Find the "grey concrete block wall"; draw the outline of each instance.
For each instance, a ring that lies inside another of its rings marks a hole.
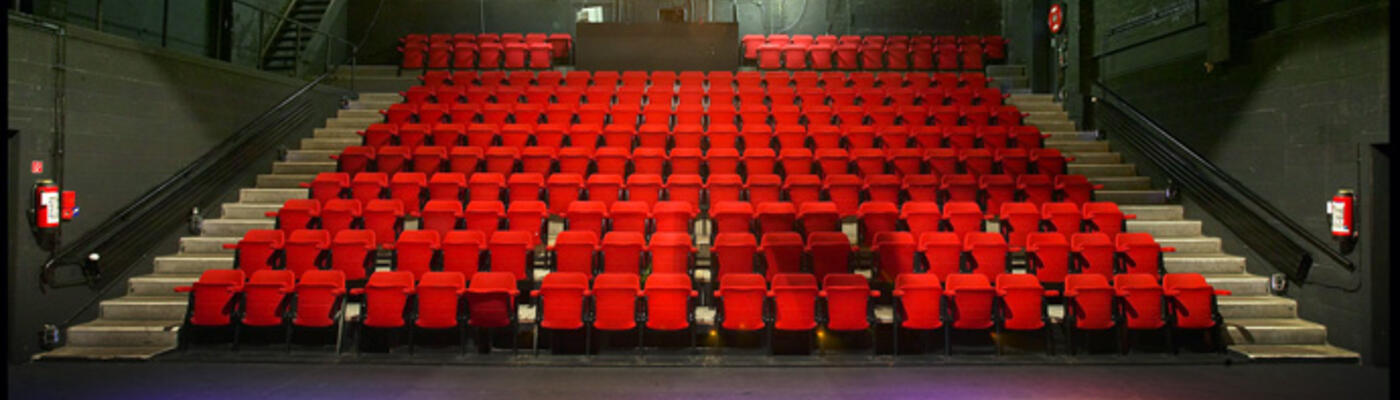
[[[1230,60],[1208,72],[1204,66],[1207,36],[1204,25],[1154,39],[1099,59],[1100,79],[1182,141],[1323,240],[1329,242],[1324,204],[1339,189],[1369,190],[1364,184],[1372,145],[1389,143],[1389,57],[1388,4],[1383,1],[1292,0],[1233,9],[1239,19],[1254,22],[1238,30]],[[1363,233],[1360,247],[1348,257],[1361,268],[1349,273],[1318,253],[1312,278],[1285,293],[1300,301],[1300,317],[1328,325],[1329,342],[1373,357],[1371,338],[1380,327],[1372,325],[1374,310],[1389,306],[1370,300],[1375,283],[1368,279],[1387,265],[1372,265],[1366,257],[1372,246],[1382,246]],[[1249,272],[1264,275],[1277,271],[1190,198],[1184,200],[1188,216],[1205,220],[1205,235],[1224,237],[1224,251],[1248,257]],[[1162,184],[1163,173],[1141,162],[1142,172]],[[1094,16],[1103,27],[1121,23],[1107,15]],[[1130,160],[1141,159],[1130,149],[1114,148]]]
[[[67,28],[64,76],[65,189],[76,190],[81,211],[77,219],[64,225],[63,238],[74,240],[209,150],[301,86],[306,82],[274,75],[82,28]],[[9,314],[11,360],[22,359],[37,350],[37,333],[41,324],[62,322],[98,293],[83,286],[39,292],[38,271],[47,256],[32,240],[22,214],[31,202],[30,188],[36,179],[54,179],[54,158],[50,155],[54,140],[55,35],[11,21],[7,28],[9,53],[8,126],[20,133],[9,141],[13,169],[24,167],[9,178],[10,213]],[[313,111],[287,140],[290,146],[334,113],[341,97],[350,93],[333,87],[320,87],[309,94]],[[257,172],[265,173],[275,154],[268,154],[248,168],[233,186],[251,185]],[[176,232],[151,232],[166,238],[167,249],[152,249],[153,255],[174,252]],[[44,174],[29,174],[29,162],[36,160],[45,162]],[[150,270],[149,261],[135,267]]]

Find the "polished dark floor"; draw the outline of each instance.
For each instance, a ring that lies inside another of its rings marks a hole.
[[[8,392],[12,399],[76,398],[149,399],[162,398],[268,398],[398,398],[409,399],[468,398],[510,399],[517,398],[720,398],[881,399],[920,398],[999,399],[1044,398],[1083,399],[1383,399],[1389,397],[1389,369],[1333,364],[1258,364],[1167,366],[1104,365],[881,367],[698,368],[690,367],[587,367],[583,368],[330,364],[243,364],[174,362],[139,363],[48,362],[10,366]]]

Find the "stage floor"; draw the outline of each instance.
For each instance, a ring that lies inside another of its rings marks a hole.
[[[944,398],[987,399],[1038,398],[1108,399],[1113,398],[1215,399],[1290,398],[1387,398],[1389,392],[1388,369],[1336,364],[1138,365],[967,365],[924,367],[703,368],[691,367],[661,368],[513,368],[448,365],[419,365],[208,363],[166,361],[141,363],[47,362],[10,366],[8,394],[13,398],[549,398],[749,398],[853,399]]]

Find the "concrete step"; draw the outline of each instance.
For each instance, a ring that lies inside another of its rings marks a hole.
[[[1155,236],[1164,238],[1181,237],[1197,237],[1201,236],[1201,222],[1197,220],[1153,221],[1127,220],[1127,231],[1132,232],[1143,232],[1150,233]]]
[[[382,115],[378,113],[378,110],[358,109],[340,109],[337,113],[337,118],[382,118]]]
[[[1023,76],[995,76],[993,80],[989,84],[993,87],[1001,88],[1003,92],[1016,94],[1017,93],[1029,93],[1029,81],[1027,77]]]
[[[244,203],[271,203],[280,204],[290,199],[305,199],[309,197],[308,189],[302,188],[245,188],[240,190],[239,202]]]
[[[1154,221],[1181,220],[1183,216],[1184,210],[1182,206],[1178,205],[1120,205],[1119,209],[1126,214],[1133,214],[1137,216],[1136,220],[1141,221]]]
[[[360,137],[352,133],[353,137],[339,138],[312,138],[302,139],[300,146],[300,150],[326,150],[338,152],[342,151],[346,147],[353,146],[357,146],[363,143]]]
[[[222,218],[233,219],[261,219],[266,218],[265,213],[271,211],[276,211],[281,208],[281,203],[225,203],[222,205],[223,211]]]
[[[366,101],[360,100],[358,101],[352,101],[349,105],[349,109],[352,109],[384,110],[389,108],[390,105],[398,103],[401,101]]]
[[[122,320],[98,319],[93,321],[73,326],[67,329],[67,345],[87,347],[98,346],[121,347],[151,347],[168,346],[172,347],[177,345],[177,333],[180,324],[180,320]]]
[[[1121,154],[1113,152],[1070,152],[1062,151],[1066,157],[1074,157],[1075,161],[1072,163],[1097,164],[1117,164],[1123,162]]]
[[[1073,121],[1061,120],[1037,120],[1027,119],[1023,122],[1027,125],[1032,125],[1038,127],[1042,132],[1047,131],[1077,130],[1077,127]]]
[[[1269,290],[1269,279],[1266,277],[1248,274],[1204,274],[1208,283],[1218,290],[1229,290],[1235,296],[1261,296],[1271,294]]]
[[[1177,254],[1222,253],[1221,243],[1221,239],[1216,237],[1209,237],[1201,236],[1199,237],[1155,238],[1158,243],[1165,247],[1175,247]]]
[[[238,242],[242,236],[186,236],[179,239],[180,249],[180,253],[225,253],[232,254],[234,250],[222,248],[222,244],[230,244]]]
[[[1152,188],[1150,178],[1142,176],[1131,176],[1129,177],[1098,177],[1090,178],[1091,183],[1104,185],[1104,188],[1099,190],[1147,190]]]
[[[344,128],[315,128],[313,131],[313,138],[318,139],[348,139],[352,138],[358,140],[362,138],[355,132],[360,129]]]
[[[275,229],[275,218],[264,217],[260,219],[232,219],[226,218],[207,220],[204,221],[203,230],[200,236],[221,237],[226,237],[235,236],[242,237],[248,230],[259,229]]]
[[[183,253],[174,255],[158,256],[154,258],[154,273],[159,274],[198,274],[210,269],[231,269],[234,265],[234,255],[230,253],[225,254],[211,253]]]
[[[1229,350],[1242,356],[1253,362],[1306,361],[1326,361],[1352,363],[1360,363],[1360,357],[1358,353],[1338,347],[1327,345],[1284,345],[1262,344],[1246,344],[1244,345],[1231,345]]]
[[[32,357],[33,360],[109,360],[144,361],[174,349],[174,346],[146,346],[124,347],[94,346],[75,346],[70,344],[47,352],[37,354]]]
[[[359,94],[357,101],[374,102],[391,102],[396,103],[404,100],[400,94],[396,92],[365,92]],[[416,76],[418,73],[410,73],[409,76]]]
[[[287,152],[286,161],[297,162],[318,162],[330,160],[331,155],[339,154],[342,149],[335,150],[292,150]]]
[[[988,76],[1025,75],[1026,70],[1024,65],[986,65],[985,72]]]
[[[1026,114],[1025,119],[1028,120],[1034,120],[1054,122],[1063,121],[1068,121],[1069,117],[1067,111],[1063,110],[1052,110],[1048,111],[1022,111]]]
[[[1288,298],[1275,296],[1220,296],[1217,301],[1220,311],[1227,322],[1237,318],[1296,318],[1296,301]]]
[[[382,122],[382,118],[333,118],[327,120],[325,127],[332,128],[350,128],[363,129],[369,126],[370,124]]]
[[[188,295],[171,295],[161,296],[125,296],[103,301],[100,304],[101,319],[128,320],[183,320],[188,304]]]
[[[300,183],[309,182],[314,179],[315,175],[311,174],[259,174],[256,179],[256,188],[300,188]]]
[[[1100,164],[1074,162],[1068,164],[1067,169],[1069,174],[1075,174],[1084,175],[1089,177],[1110,176],[1137,176],[1135,164],[1120,163]]]
[[[1238,318],[1227,321],[1227,330],[1232,344],[1264,344],[1287,345],[1325,345],[1327,332],[1326,327],[1320,324],[1296,318]]]
[[[1047,93],[1034,93],[1030,94],[1025,94],[1015,95],[1010,98],[1018,100],[1016,101],[1031,102],[1055,102],[1053,94]]]
[[[1048,130],[1041,128],[1042,133],[1050,136],[1045,139],[1047,143],[1054,142],[1077,141],[1098,141],[1099,132],[1095,131],[1081,131],[1072,129],[1054,130]]]
[[[198,280],[200,274],[150,274],[130,278],[128,286],[128,295],[143,296],[168,296],[175,295],[174,288],[180,286],[187,286]]]
[[[1163,253],[1164,267],[1168,273],[1230,274],[1245,274],[1245,258],[1238,256],[1220,253],[1195,253],[1189,254]]]
[[[325,160],[323,161],[309,161],[294,162],[288,161],[274,162],[272,170],[272,174],[315,174],[323,172],[335,172],[337,164],[334,160]]]
[[[1064,152],[1105,152],[1109,151],[1109,142],[1105,141],[1063,140],[1051,140],[1047,139],[1044,144],[1044,147],[1058,149]]]
[[[1162,204],[1166,203],[1166,195],[1164,190],[1112,190],[1102,189],[1094,191],[1095,201],[1110,201],[1125,205],[1152,204]]]
[[[1014,95],[1006,100],[1006,104],[1011,105],[1015,105],[1021,112],[1038,112],[1063,111],[1063,106],[1059,103],[1043,101],[1032,101],[1018,100],[1022,95]]]

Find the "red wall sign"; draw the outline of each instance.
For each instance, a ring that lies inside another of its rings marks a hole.
[[[1057,33],[1061,30],[1063,22],[1063,10],[1061,4],[1053,4],[1049,10],[1048,21],[1049,28],[1052,33]]]

